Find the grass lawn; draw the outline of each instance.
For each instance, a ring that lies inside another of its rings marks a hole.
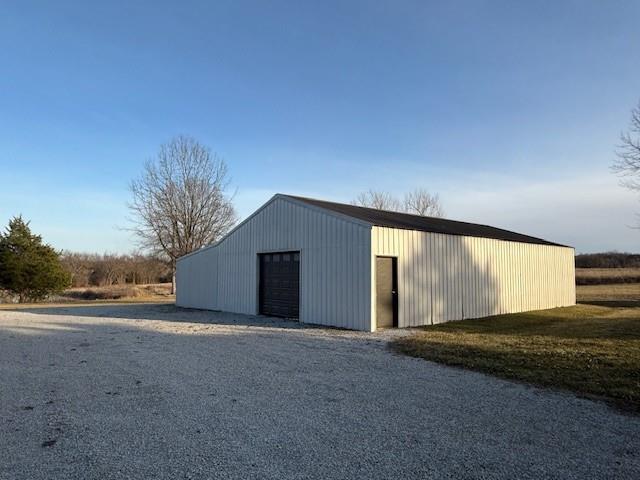
[[[528,313],[511,314],[472,320],[467,320],[425,327],[414,335],[396,340],[391,345],[399,352],[429,360],[470,369],[543,386],[569,390],[584,395],[603,399],[625,409],[640,412],[640,306],[626,306],[634,299],[620,298],[614,295],[588,291],[579,293],[579,297],[586,293],[596,297],[596,302],[612,302],[608,304],[580,304],[576,306]],[[603,290],[618,286],[603,285]],[[629,290],[625,290],[621,297],[626,297]]]

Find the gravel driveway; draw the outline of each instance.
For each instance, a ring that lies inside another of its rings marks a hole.
[[[120,305],[0,311],[0,479],[253,478],[257,479],[526,478],[640,478],[640,418],[621,414],[606,405],[394,354],[387,349],[387,338],[407,332],[358,333],[300,326],[296,323],[219,313],[183,310],[169,305]]]

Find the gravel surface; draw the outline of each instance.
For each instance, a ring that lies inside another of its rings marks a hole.
[[[108,306],[45,308],[15,311],[0,310],[0,479],[83,479],[192,478],[269,479],[514,478],[611,479],[640,478],[640,417],[624,415],[603,404],[394,354],[387,347],[387,339],[407,331],[390,331],[372,334],[306,327],[296,323],[221,313],[183,310],[169,305],[118,305]]]

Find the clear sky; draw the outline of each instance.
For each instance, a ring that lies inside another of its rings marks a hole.
[[[136,246],[126,228],[128,184],[158,147],[176,134],[190,134],[223,157],[230,167],[239,215],[244,218],[277,191],[347,202],[369,187],[399,193],[420,186],[440,194],[448,217],[503,227],[575,246],[578,252],[609,250],[640,251],[640,231],[630,229],[640,205],[637,197],[621,188],[609,169],[620,132],[627,127],[630,109],[640,100],[640,2],[594,1],[457,1],[453,2],[401,1],[329,1],[79,2],[2,1],[0,13],[0,223],[21,212],[55,248],[103,252],[128,252]]]

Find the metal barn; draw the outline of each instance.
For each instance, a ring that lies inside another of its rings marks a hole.
[[[177,306],[294,318],[302,322],[369,331],[382,327],[410,327],[492,315],[575,305],[574,249],[526,235],[482,225],[378,210],[293,196],[277,194],[217,243],[180,258],[177,264]]]

